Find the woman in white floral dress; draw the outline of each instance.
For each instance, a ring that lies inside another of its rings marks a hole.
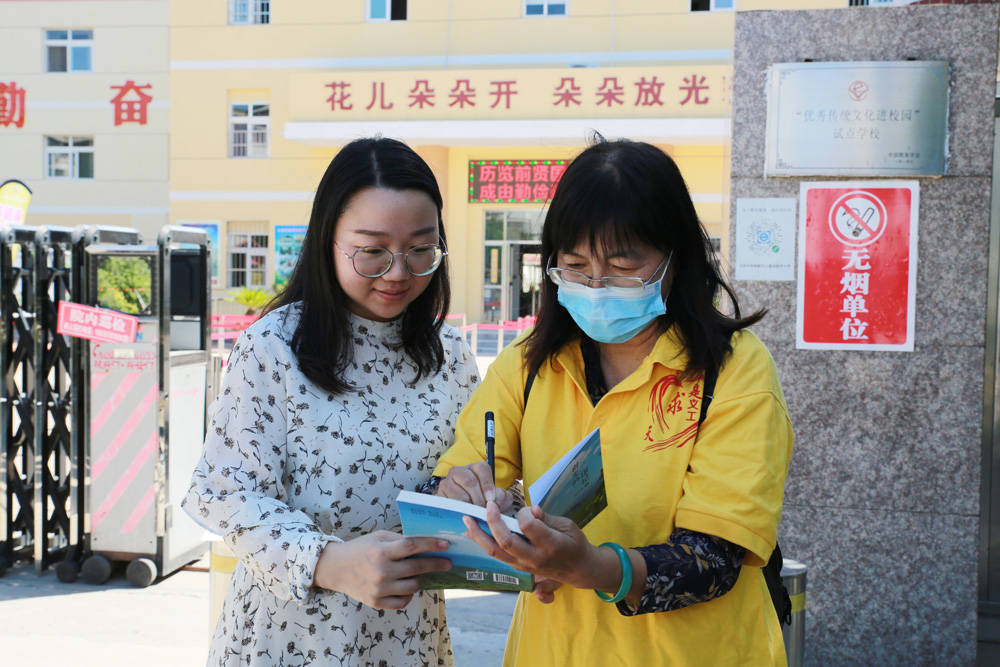
[[[223,537],[239,558],[210,649],[208,665],[452,665],[453,661],[441,594],[417,591],[417,574],[451,567],[445,558],[406,558],[447,547],[438,540],[402,537],[395,498],[400,489],[418,489],[453,440],[456,417],[478,382],[474,359],[462,336],[442,322],[449,303],[440,192],[431,170],[417,154],[400,142],[382,138],[358,140],[343,148],[331,163],[318,188],[301,256],[287,288],[261,319],[245,331],[233,348],[222,389],[212,408],[209,434],[183,507],[203,526]]]

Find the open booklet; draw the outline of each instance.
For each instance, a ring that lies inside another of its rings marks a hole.
[[[397,498],[404,534],[408,536],[430,536],[449,541],[448,551],[427,554],[451,559],[452,569],[446,572],[435,572],[421,575],[421,589],[452,588],[529,591],[533,589],[533,577],[489,556],[472,540],[464,536],[466,529],[461,517],[472,516],[487,534],[491,533],[486,521],[485,508],[461,501],[401,490]],[[581,528],[607,506],[599,429],[595,429],[578,443],[534,483],[528,490],[529,499],[549,514],[569,517]],[[521,534],[516,518],[502,516],[503,521],[514,533]]]

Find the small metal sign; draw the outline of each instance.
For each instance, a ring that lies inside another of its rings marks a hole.
[[[903,175],[936,176],[945,174],[947,158],[947,130],[950,65],[944,61],[778,63],[770,66],[768,88],[765,175],[770,176],[835,175]]]

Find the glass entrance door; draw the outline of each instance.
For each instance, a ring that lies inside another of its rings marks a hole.
[[[498,323],[536,314],[538,308],[543,268],[540,264],[541,246],[539,241],[543,214],[538,210],[485,211],[485,238],[482,322],[487,323]]]

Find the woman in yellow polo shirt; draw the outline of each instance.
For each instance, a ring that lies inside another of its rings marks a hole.
[[[724,282],[679,170],[667,154],[648,144],[623,140],[592,145],[569,165],[548,210],[542,234],[542,256],[547,272],[537,324],[528,336],[499,355],[459,419],[456,443],[439,461],[431,488],[442,495],[486,505],[494,539],[468,521],[469,533],[491,554],[537,576],[534,595],[521,594],[511,626],[505,658],[506,665],[777,665],[785,662],[780,626],[761,570],[774,548],[793,435],[773,360],[759,339],[747,330],[764,312],[741,318],[734,294]],[[518,521],[529,542],[509,532],[497,518],[518,478],[529,486],[576,442],[600,426],[608,506],[581,531],[567,518],[544,515],[537,506],[520,509]],[[490,409],[496,416],[496,486],[484,461],[483,413]],[[699,421],[705,376],[715,374],[718,382],[704,421]],[[720,289],[729,295],[735,316],[725,315],[716,305]]]

